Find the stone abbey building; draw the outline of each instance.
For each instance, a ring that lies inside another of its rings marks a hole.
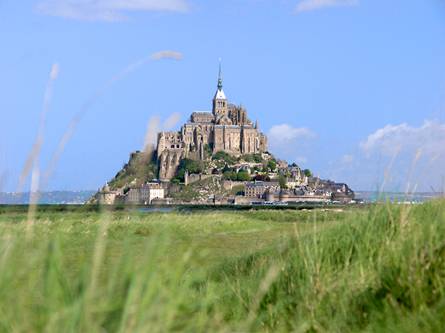
[[[182,126],[180,131],[176,132],[161,132],[158,134],[157,151],[157,156],[159,163],[159,179],[165,181],[173,178],[181,160],[185,158],[199,159],[204,160],[207,152],[215,153],[219,151],[223,151],[236,156],[246,154],[261,153],[267,151],[267,139],[265,135],[259,131],[258,123],[253,124],[248,118],[246,109],[241,106],[237,106],[229,103],[223,90],[221,71],[220,67],[217,90],[213,99],[213,105],[212,112],[194,112],[187,123]]]

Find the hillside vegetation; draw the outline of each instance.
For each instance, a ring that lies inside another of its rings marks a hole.
[[[126,186],[132,185],[136,186],[140,186],[146,182],[150,181],[153,179],[157,178],[158,169],[157,162],[154,154],[147,154],[143,152],[136,152],[131,154],[129,160],[115,176],[109,183],[110,188],[114,190]]]
[[[175,331],[198,332],[350,332],[355,331],[382,332],[441,332],[445,324],[445,201],[436,201],[417,206],[385,205],[346,210],[214,212],[190,213],[145,213],[134,211],[97,212],[90,210],[38,211],[34,225],[26,224],[26,212],[4,209],[0,213],[0,332],[156,332]]]

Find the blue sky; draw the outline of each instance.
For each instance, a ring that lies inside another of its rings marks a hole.
[[[441,189],[445,179],[445,0],[230,0],[226,1],[200,0],[48,0],[22,1],[0,0],[0,113],[0,189],[13,191],[38,134],[41,115],[46,110],[46,125],[41,131],[43,140],[39,166],[43,174],[71,121],[88,100],[92,101],[68,142],[45,189],[95,189],[111,178],[127,160],[130,152],[142,148],[149,120],[157,116],[163,121],[177,112],[182,123],[193,110],[209,110],[216,85],[218,59],[223,58],[224,88],[229,99],[246,107],[252,119],[258,119],[261,129],[269,135],[271,151],[280,157],[309,168],[322,177],[348,182],[355,189],[375,189],[384,183],[386,189],[405,190],[407,185],[418,184],[417,190]],[[176,53],[163,53],[155,59],[150,55],[168,50]]]

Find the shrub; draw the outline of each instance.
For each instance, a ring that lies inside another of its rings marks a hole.
[[[285,189],[287,188],[287,182],[286,178],[282,175],[280,175],[279,178],[279,182],[280,188]]]
[[[182,170],[180,169],[187,171],[191,174],[195,174],[202,173],[204,168],[203,163],[200,161],[189,159],[186,158],[181,161],[179,166],[179,170]]]
[[[232,165],[236,163],[236,158],[223,151],[219,151],[215,153],[212,158],[214,160],[223,160],[226,164],[231,165]]]
[[[312,170],[306,169],[304,169],[303,172],[306,177],[312,177],[313,175],[311,171]]]
[[[237,175],[237,180],[240,181],[249,181],[251,178],[248,172],[243,170],[241,171],[239,171]]]
[[[223,178],[227,180],[229,180],[236,181],[237,179],[237,173],[234,171],[228,170],[223,172]]]
[[[277,166],[277,164],[275,160],[270,160],[269,162],[268,160],[267,166],[270,171],[272,171],[276,170]]]

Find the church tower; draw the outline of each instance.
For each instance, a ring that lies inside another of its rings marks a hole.
[[[218,82],[217,89],[213,101],[213,114],[217,120],[223,116],[228,114],[228,106],[227,99],[223,90],[222,77],[221,67],[221,63],[220,61],[219,68]]]

